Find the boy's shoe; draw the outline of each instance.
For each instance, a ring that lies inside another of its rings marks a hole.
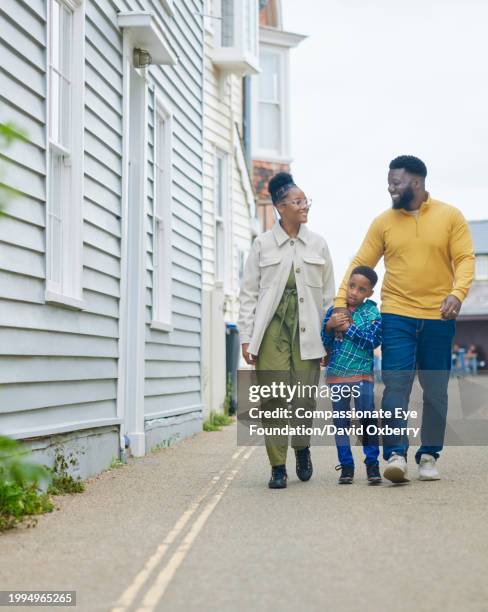
[[[279,465],[277,466],[272,466],[272,473],[271,478],[268,484],[269,488],[274,489],[282,489],[287,487],[287,474],[285,465]]]
[[[392,453],[392,454],[388,461],[388,464],[384,472],[384,477],[394,483],[405,483],[410,481],[407,477],[407,463],[405,457],[396,453]]]
[[[295,450],[296,464],[296,473],[298,477],[301,481],[309,481],[313,473],[313,468],[310,451],[309,447],[299,450]]]
[[[341,474],[338,481],[338,484],[352,484],[354,476],[354,465],[339,465],[335,467],[336,471],[341,470]]]
[[[379,484],[383,481],[382,480],[380,473],[379,466],[377,465],[366,465],[367,477],[369,483],[373,485]]]
[[[436,459],[432,455],[426,454],[422,454],[420,458],[419,467],[419,480],[425,481],[429,481],[440,480],[440,475],[436,465]]]

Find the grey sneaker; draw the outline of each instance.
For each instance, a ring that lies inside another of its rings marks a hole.
[[[431,481],[440,480],[440,475],[436,465],[436,459],[432,456],[428,454],[422,454],[420,458],[419,467],[419,480],[426,481]]]
[[[405,457],[394,452],[389,459],[388,464],[384,472],[384,477],[394,483],[405,483],[410,481],[407,477],[407,463]]]

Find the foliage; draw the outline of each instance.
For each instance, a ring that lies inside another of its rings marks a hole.
[[[225,426],[232,424],[232,419],[226,414],[221,414],[211,411],[209,417],[203,424],[203,431],[220,431],[224,425]]]
[[[177,433],[170,436],[170,437],[155,445],[151,448],[151,452],[155,452],[164,449],[168,448],[175,444],[179,439],[181,435]]]
[[[0,155],[2,151],[18,141],[22,141],[27,142],[28,140],[25,132],[11,123],[0,123]],[[0,175],[0,213],[4,210],[8,202],[13,198],[19,195],[19,192],[6,184],[1,179],[1,173]]]
[[[110,469],[117,469],[122,467],[127,464],[125,463],[118,458],[114,456],[110,464]]]
[[[28,526],[35,525],[35,520],[30,517],[34,515],[52,511],[53,507],[48,495],[39,490],[39,484],[43,481],[49,481],[49,470],[43,466],[29,461],[28,457],[29,453],[23,450],[18,442],[7,437],[0,436],[0,531],[13,528],[27,517],[29,518]]]
[[[74,467],[78,465],[78,460],[71,452],[66,460],[65,456],[59,447],[56,451],[54,465],[52,469],[52,480],[47,493],[54,495],[60,495],[76,493],[80,493],[85,490],[85,486],[80,477],[75,479],[68,471],[70,467]]]
[[[224,398],[224,402],[223,406],[225,415],[229,415],[231,412],[232,403],[233,395],[233,381],[231,372],[228,372],[227,378],[226,389],[226,393]]]

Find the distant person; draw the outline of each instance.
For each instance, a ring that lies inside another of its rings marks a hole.
[[[472,240],[467,223],[459,210],[432,198],[425,188],[427,168],[421,160],[412,156],[399,156],[389,164],[388,190],[392,199],[392,208],[384,212],[374,220],[341,285],[335,301],[335,312],[347,312],[346,303],[347,285],[352,268],[362,265],[374,267],[383,256],[386,271],[382,288],[382,376],[385,386],[381,410],[394,412],[397,407],[407,410],[416,368],[423,391],[423,416],[421,432],[421,445],[415,456],[421,480],[436,480],[440,478],[436,462],[443,447],[448,404],[447,388],[451,363],[451,347],[455,329],[455,321],[473,280],[474,260]],[[383,437],[383,455],[388,464],[383,475],[393,483],[407,482],[407,454],[409,442],[407,436],[388,435]],[[386,419],[384,425],[405,428],[407,424],[405,419]]]
[[[451,364],[452,372],[454,373],[458,366],[458,359],[460,346],[456,343],[454,343],[452,347],[451,356]]]
[[[381,347],[377,347],[374,351],[374,374],[375,382],[380,383],[382,382],[381,373],[381,366],[382,362]]]
[[[242,354],[246,363],[257,366],[258,380],[262,384],[277,371],[288,377],[288,384],[318,385],[320,370],[320,359],[326,355],[320,336],[321,325],[326,309],[331,305],[335,290],[331,257],[325,239],[309,230],[306,225],[311,203],[289,174],[283,172],[276,175],[270,180],[268,188],[274,206],[280,217],[273,228],[255,239],[245,266],[240,295],[239,331],[242,344]],[[288,443],[288,436],[265,436],[265,443],[272,471],[269,487],[275,489],[285,488],[287,484],[286,462]],[[291,444],[295,451],[297,477],[303,481],[309,481],[313,471],[310,449],[310,436],[292,437]],[[263,410],[283,407],[283,401],[271,399],[261,404]],[[299,407],[314,411],[315,398],[300,399]],[[281,419],[263,420],[263,426],[284,427],[287,423]],[[293,425],[311,426],[314,420],[301,419]]]
[[[379,442],[378,435],[368,435],[367,426],[378,424],[373,418],[374,404],[374,351],[381,343],[381,317],[375,302],[369,299],[378,280],[376,272],[371,267],[359,266],[352,270],[346,291],[346,299],[349,316],[342,312],[333,313],[333,307],[329,308],[324,319],[322,330],[322,339],[330,359],[326,372],[326,381],[330,388],[335,388],[339,399],[332,402],[332,411],[338,414],[332,419],[339,432],[335,435],[340,471],[339,484],[352,484],[355,470],[353,457],[348,436],[340,431],[351,426],[351,419],[339,414],[350,410],[351,397],[354,397],[355,411],[361,411],[364,416],[358,420],[364,428],[362,439],[368,481],[372,484],[378,484],[382,481],[379,469]]]
[[[465,360],[468,373],[474,376],[478,374],[478,353],[477,348],[475,344],[471,344],[468,349],[465,355]]]

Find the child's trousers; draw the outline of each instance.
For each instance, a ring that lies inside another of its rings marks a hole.
[[[370,381],[362,381],[358,382],[336,383],[329,385],[335,387],[341,396],[339,400],[332,402],[332,411],[346,411],[350,410],[351,400],[351,389],[357,385],[359,388],[359,397],[354,397],[354,406],[356,411],[367,411],[371,412],[375,410],[374,403],[374,383]],[[378,426],[378,420],[367,417],[360,419],[360,424],[363,425],[364,431],[362,438],[363,449],[365,456],[365,463],[368,465],[379,465],[378,459],[379,453],[379,436],[376,434],[368,434],[366,430],[369,425]],[[349,435],[336,433],[335,438],[340,466],[349,465],[354,465],[353,455],[351,451]],[[338,417],[333,419],[334,425],[338,428],[351,428],[351,419]],[[346,395],[350,397],[342,397],[341,391]]]

